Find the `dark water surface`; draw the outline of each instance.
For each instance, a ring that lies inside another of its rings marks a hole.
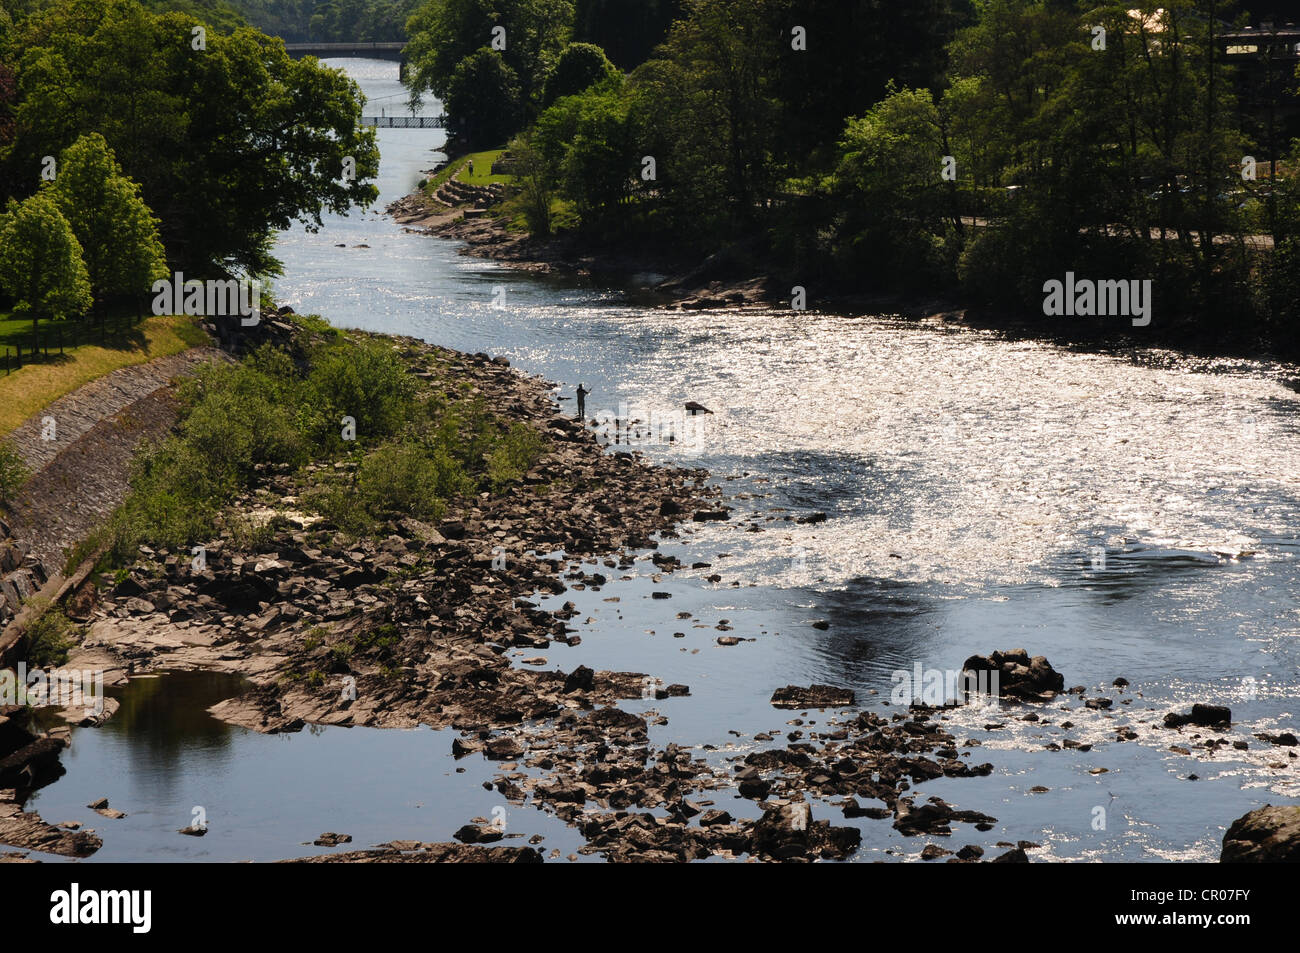
[[[716,411],[683,440],[641,448],[658,460],[708,468],[737,508],[730,523],[701,525],[663,550],[712,567],[651,580],[653,565],[638,563],[634,580],[558,597],[578,604],[582,645],[549,649],[550,664],[643,671],[691,686],[693,696],[655,704],[669,719],[652,740],[720,746],[715,758],[747,749],[755,732],[786,733],[791,716],[768,705],[775,686],[823,682],[851,687],[870,705],[887,700],[897,670],[958,668],[969,654],[1019,646],[1047,656],[1070,684],[1116,699],[1115,714],[1085,711],[1073,696],[1041,710],[1047,725],[1014,721],[1015,710],[956,712],[955,735],[981,739],[970,760],[995,763],[992,777],[928,782],[913,792],[998,816],[999,826],[983,834],[963,826],[947,847],[1028,839],[1044,844],[1043,857],[1110,860],[1215,859],[1226,824],[1256,805],[1300,800],[1295,759],[1252,738],[1254,731],[1294,730],[1300,683],[1300,398],[1285,385],[1298,369],[1259,362],[1095,355],[891,319],[759,311],[673,313],[634,306],[616,291],[530,277],[458,255],[454,243],[407,233],[373,214],[352,213],[313,235],[297,228],[281,237],[279,299],[344,326],[414,335],[448,347],[506,355],[517,367],[559,383],[566,397],[580,381],[593,391],[587,410],[673,422],[687,399]],[[451,732],[327,729],[271,738],[219,725],[201,711],[234,687],[215,676],[182,675],[131,684],[123,711],[103,729],[76,731],[65,777],[32,802],[48,820],[94,820],[106,843],[95,859],[271,859],[316,851],[300,845],[326,829],[354,834],[356,847],[394,838],[441,840],[473,816],[489,816],[500,799],[480,787],[489,767],[475,758],[450,761]],[[1200,762],[1167,750],[1187,737],[1154,728],[1166,710],[1196,701],[1230,704],[1246,750]],[[443,134],[434,130],[380,130],[382,206],[414,188]],[[581,838],[538,810],[510,807],[510,830],[546,834],[544,849],[577,847]],[[899,837],[885,821],[863,821],[865,860],[917,854],[926,841]],[[376,102],[399,103],[394,64],[341,60]],[[1044,750],[1067,718],[1091,752]],[[174,834],[204,804],[213,832],[199,841]],[[89,816],[83,805],[101,795],[132,816],[115,822]],[[1116,742],[1115,725],[1135,720],[1139,740]],[[717,646],[722,619],[747,643]],[[813,510],[828,514],[821,524],[785,520]],[[1121,675],[1132,683],[1128,695],[1109,687]]]

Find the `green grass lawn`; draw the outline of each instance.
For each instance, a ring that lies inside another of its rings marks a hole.
[[[513,182],[513,176],[501,174],[493,175],[491,169],[493,162],[507,150],[503,148],[469,154],[453,161],[428,180],[425,186],[425,193],[429,195],[436,193],[439,187],[453,177],[464,183],[477,186],[482,186],[494,183],[507,184]],[[471,159],[474,164],[474,172],[472,176],[468,171],[468,164]]]
[[[513,176],[507,175],[491,175],[492,164],[507,150],[501,149],[470,154],[467,158],[473,161],[474,167],[474,173],[469,175],[467,163],[466,169],[457,175],[458,180],[470,185],[481,186],[495,183],[506,184],[513,181]]]
[[[0,437],[6,436],[49,403],[91,381],[121,367],[142,363],[208,343],[207,337],[191,316],[152,316],[121,334],[108,337],[104,344],[83,344],[45,362],[28,364],[5,375],[0,364]],[[25,326],[24,347],[30,342],[31,321],[27,320],[16,321],[9,315],[0,313],[0,354],[5,346],[5,335],[17,333],[14,324]],[[42,337],[47,333],[48,323],[42,322]]]
[[[114,337],[128,332],[129,328],[137,323],[135,313],[118,309],[106,316],[104,334],[95,319],[87,317],[77,320],[40,320],[38,326],[39,341],[43,350],[46,346],[52,351],[56,349],[58,341],[62,340],[66,349],[74,343],[108,343]],[[0,311],[0,355],[8,347],[13,354],[20,345],[25,353],[33,347],[33,324],[29,317],[15,315],[10,312]]]

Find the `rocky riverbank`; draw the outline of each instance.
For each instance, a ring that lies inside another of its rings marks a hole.
[[[664,306],[693,310],[732,306],[771,306],[789,302],[789,290],[770,277],[755,276],[722,253],[701,263],[677,256],[672,251],[641,248],[623,250],[604,243],[599,249],[568,234],[539,239],[523,231],[512,230],[505,219],[493,214],[490,208],[498,200],[493,194],[462,185],[458,191],[438,202],[418,191],[390,204],[385,211],[399,224],[412,231],[464,242],[463,253],[536,273],[599,278],[616,285],[631,285],[658,298]]]
[[[603,449],[589,428],[557,413],[548,382],[522,375],[501,359],[452,352],[407,338],[385,338],[421,387],[478,397],[494,416],[534,429],[546,450],[507,492],[461,499],[436,523],[396,518],[365,538],[350,538],[299,503],[307,473],[265,467],[235,509],[263,532],[219,535],[205,542],[205,561],[196,565],[191,552],[144,546],[126,571],[89,578],[72,593],[65,610],[88,630],[67,666],[104,672],[108,685],[142,673],[198,668],[240,673],[256,687],[211,709],[220,718],[262,732],[296,731],[308,725],[451,728],[451,755],[492,763],[489,786],[509,805],[534,808],[564,819],[587,841],[578,851],[616,860],[685,861],[709,857],[796,861],[848,858],[869,838],[872,823],[916,845],[921,860],[1025,862],[1039,845],[1018,839],[940,846],[964,831],[989,832],[1001,823],[978,802],[958,806],[914,790],[928,780],[987,777],[998,769],[980,756],[982,743],[1015,736],[1027,747],[1088,755],[1089,774],[1106,772],[1104,746],[1132,741],[1202,759],[1251,758],[1282,774],[1295,771],[1291,735],[1255,736],[1224,707],[1204,705],[1186,716],[1145,706],[1122,678],[1102,694],[1070,688],[1045,658],[1014,649],[966,659],[966,672],[998,673],[1000,701],[990,708],[861,705],[853,691],[826,685],[756,685],[789,727],[758,733],[737,748],[656,739],[679,700],[702,686],[670,683],[652,673],[564,666],[564,646],[580,642],[576,608],[565,592],[622,592],[638,569],[654,580],[681,567],[657,543],[719,518],[743,532],[759,515],[732,513],[702,471],[653,467],[637,455]],[[533,861],[545,859],[533,849],[497,844],[508,835],[483,818],[465,818],[453,844],[397,841],[330,857],[354,862]],[[22,791],[14,790],[0,810],[0,841],[29,849],[87,853],[99,844],[21,812]],[[56,761],[63,737],[12,733],[18,748]],[[293,346],[294,324],[268,321],[279,342]]]
[[[510,492],[459,500],[438,524],[396,519],[375,535],[354,540],[297,506],[303,474],[266,468],[235,509],[266,528],[242,544],[229,532],[206,542],[202,565],[186,553],[145,546],[129,570],[90,579],[69,598],[66,611],[88,630],[67,665],[106,671],[109,683],[137,674],[181,668],[207,668],[243,674],[256,686],[211,709],[220,718],[262,732],[296,731],[307,725],[450,726],[460,732],[451,753],[501,763],[494,786],[507,802],[546,809],[579,828],[593,851],[615,860],[687,860],[710,856],[792,860],[847,858],[861,842],[860,830],[813,815],[809,798],[844,794],[845,817],[890,817],[905,833],[949,833],[951,823],[989,824],[993,818],[932,799],[920,807],[904,792],[919,778],[980,775],[990,768],[959,761],[954,739],[926,709],[888,717],[857,711],[785,749],[752,751],[731,767],[676,745],[655,746],[649,731],[691,687],[667,683],[648,672],[565,670],[537,653],[578,640],[572,603],[544,609],[537,598],[613,585],[640,560],[667,574],[680,566],[657,545],[691,525],[729,516],[703,471],[650,466],[637,454],[607,451],[582,424],[556,413],[548,382],[520,374],[503,360],[448,351],[412,339],[392,338],[389,342],[423,386],[473,393],[490,413],[536,429],[547,450]],[[483,859],[472,851],[412,843],[355,852],[355,860]],[[851,692],[788,687],[773,704],[839,707],[855,703]],[[456,836],[476,850],[500,838],[492,826],[469,823]],[[714,806],[716,796],[755,801],[748,817]],[[657,708],[639,715],[618,706],[625,699],[654,699]],[[878,800],[881,807],[859,807],[854,797]]]
[[[463,242],[462,253],[535,273],[591,278],[643,295],[660,306],[684,311],[741,308],[803,309],[847,315],[893,315],[937,326],[963,327],[997,333],[1013,339],[1039,340],[1101,352],[1128,353],[1137,348],[1164,348],[1202,356],[1271,357],[1274,352],[1255,343],[1224,345],[1216,332],[1176,314],[1134,333],[1123,323],[1074,319],[1048,320],[1037,314],[1013,314],[986,307],[947,293],[874,291],[792,274],[757,241],[739,242],[700,259],[684,257],[677,247],[583,239],[569,232],[540,239],[513,227],[496,209],[501,193],[458,183],[456,191],[440,191],[438,201],[418,191],[388,205],[386,213],[408,230]],[[804,291],[796,305],[797,287]]]

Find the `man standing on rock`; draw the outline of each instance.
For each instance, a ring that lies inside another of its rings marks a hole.
[[[585,420],[585,398],[590,392],[580,383],[576,391],[577,403],[577,418]]]

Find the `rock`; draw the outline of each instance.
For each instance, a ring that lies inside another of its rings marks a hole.
[[[1030,863],[1024,849],[1017,847],[993,859],[990,863]]]
[[[862,832],[856,827],[833,827],[825,820],[813,820],[813,811],[806,802],[799,801],[768,808],[754,824],[750,844],[755,857],[780,861],[808,861],[815,858],[844,859],[850,857],[862,842]]]
[[[91,802],[87,806],[89,809],[98,811],[109,807],[109,800],[106,798],[101,798]]]
[[[798,517],[795,521],[800,524],[813,524],[823,522],[827,520],[827,514],[820,512],[815,512],[807,515]]]
[[[115,596],[122,597],[142,596],[147,591],[140,581],[130,574],[114,587],[112,591]]]
[[[742,797],[758,800],[764,800],[771,791],[772,783],[760,777],[750,777],[739,781],[738,790]]]
[[[563,691],[566,695],[576,691],[585,691],[589,692],[594,690],[594,671],[586,666],[579,666],[567,676],[564,683]]]
[[[508,848],[494,848],[454,843],[393,842],[370,849],[291,859],[281,863],[440,863],[543,863],[543,857],[532,847]],[[397,847],[401,843],[404,849]]]
[[[562,781],[552,784],[540,784],[535,788],[537,795],[541,798],[557,802],[584,804],[588,797],[585,789],[575,784]]]
[[[972,860],[977,859],[983,856],[984,851],[981,847],[974,845],[966,845],[957,851],[956,857],[962,860]]]
[[[848,707],[856,704],[855,696],[852,690],[826,685],[815,684],[807,687],[789,685],[775,690],[770,702],[774,707],[786,709],[839,707]]]
[[[498,827],[488,824],[465,824],[453,834],[454,839],[466,844],[489,843],[501,840],[504,836],[504,832]]]
[[[716,640],[717,644],[721,646],[733,646],[739,644],[742,640],[741,638],[730,636],[719,636]]]
[[[351,835],[331,832],[324,832],[312,843],[316,846],[320,846],[333,847],[345,843],[350,843],[352,839]]]
[[[184,828],[178,830],[178,833],[189,836],[200,837],[204,836],[207,832],[206,826],[201,826],[195,825]]]
[[[928,861],[952,854],[953,852],[933,844],[929,844],[921,851],[921,860]]]
[[[1054,670],[1046,658],[1042,656],[1030,657],[1025,649],[1018,648],[1008,651],[996,651],[987,656],[972,656],[963,663],[963,672],[972,673],[973,681],[978,684],[981,673],[997,673],[999,695],[1016,697],[1028,700],[1045,700],[1064,690],[1064,677]],[[991,680],[992,674],[983,677]]]
[[[1232,823],[1224,837],[1220,861],[1224,863],[1256,862],[1273,863],[1277,862],[1300,863],[1300,806],[1278,806],[1268,805],[1244,815]]]
[[[806,856],[809,852],[809,828],[812,822],[810,807],[805,801],[768,808],[755,824],[753,831],[753,853],[768,856],[783,860]]]
[[[1203,727],[1226,728],[1231,725],[1231,713],[1229,708],[1225,706],[1198,704],[1193,705],[1191,712],[1187,714],[1172,712],[1166,714],[1163,725],[1167,728],[1180,728],[1186,725],[1191,724]]]
[[[444,522],[437,528],[440,534],[448,539],[457,540],[465,539],[466,531],[466,527],[464,523],[458,520],[449,520]]]
[[[472,742],[468,742],[460,737],[453,739],[452,748],[453,757],[458,759],[482,750],[482,746]]]
[[[525,750],[514,738],[498,738],[487,743],[484,748],[484,757],[490,760],[505,761],[516,760],[524,756]]]
[[[1300,743],[1297,739],[1295,735],[1289,732],[1286,732],[1275,735],[1266,733],[1259,733],[1255,735],[1256,738],[1274,745],[1281,746],[1293,747]]]
[[[729,520],[729,513],[725,510],[697,510],[693,516],[693,521],[697,522],[716,521],[722,521]]]

